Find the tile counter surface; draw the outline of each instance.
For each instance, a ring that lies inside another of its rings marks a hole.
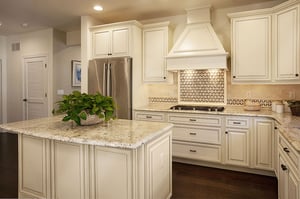
[[[163,123],[156,123],[139,121],[118,119],[107,122],[104,122],[100,124],[88,126],[78,126],[70,122],[61,122],[62,116],[55,116],[52,117],[30,120],[11,123],[0,125],[0,128],[10,132],[24,134],[44,138],[68,142],[93,145],[123,148],[133,149],[156,138],[172,128],[173,124]]]
[[[157,111],[170,113],[174,113],[205,114],[228,115],[233,116],[238,116],[261,117],[267,117],[272,118],[279,122],[281,125],[282,134],[296,150],[300,153],[300,117],[292,116],[291,113],[281,113],[281,114],[273,112],[267,108],[263,108],[259,111],[246,111],[243,107],[239,106],[225,106],[225,110],[222,112],[204,111],[182,110],[171,110],[170,107],[177,104],[156,104],[154,103],[147,106],[134,109],[141,111]]]

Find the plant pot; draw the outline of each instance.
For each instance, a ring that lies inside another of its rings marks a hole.
[[[100,118],[96,115],[87,115],[87,119],[85,120],[81,119],[81,125],[85,126],[89,125],[93,125],[98,124],[104,121],[104,118]]]
[[[300,116],[300,104],[296,104],[298,105],[290,105],[290,107],[292,115],[299,116]]]

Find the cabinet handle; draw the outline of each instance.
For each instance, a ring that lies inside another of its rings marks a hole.
[[[190,152],[194,153],[198,151],[190,149]]]
[[[233,124],[241,124],[241,122],[233,122]]]
[[[295,74],[296,77],[300,76],[298,75],[300,74]]]
[[[288,148],[286,147],[284,147],[283,150],[287,153],[289,153],[290,152]]]
[[[197,120],[195,119],[189,119],[191,122],[195,122]]]
[[[196,135],[196,133],[188,133],[191,135]]]
[[[113,54],[112,53],[108,53],[109,56]]]
[[[287,166],[286,166],[282,164],[281,163],[281,167],[283,171],[286,171],[288,169]]]
[[[151,119],[153,117],[148,115],[147,114],[146,118]]]

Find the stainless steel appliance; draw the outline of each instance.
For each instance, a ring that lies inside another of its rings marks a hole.
[[[96,59],[89,61],[88,72],[88,94],[99,92],[103,95],[107,96],[111,96],[114,100],[117,106],[116,111],[116,117],[120,119],[132,119],[132,58],[128,57],[121,57],[117,58],[101,59]]]
[[[220,112],[224,111],[224,107],[220,106],[200,106],[184,105],[178,105],[170,107],[170,109],[175,110],[186,110],[203,111],[213,111]]]

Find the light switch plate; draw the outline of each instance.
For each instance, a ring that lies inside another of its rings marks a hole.
[[[64,90],[63,89],[59,89],[58,91],[57,89],[57,95],[64,95]]]

